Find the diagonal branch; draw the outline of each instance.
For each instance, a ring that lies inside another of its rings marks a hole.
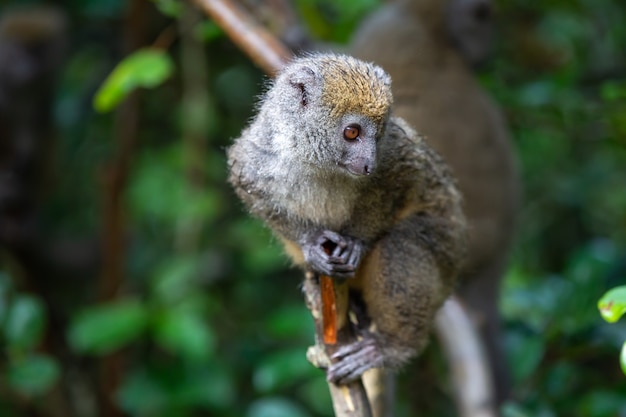
[[[229,0],[193,0],[196,4],[220,26],[237,46],[250,57],[253,62],[269,75],[274,75],[292,56],[290,51],[267,30],[258,24],[252,16]]]
[[[461,417],[494,417],[498,414],[494,411],[494,393],[489,369],[484,352],[484,347],[466,311],[456,297],[451,297],[445,303],[438,313],[435,320],[435,328],[437,335],[451,368],[454,385],[457,408]]]
[[[307,353],[307,358],[314,366],[324,369],[332,363],[330,358],[339,346],[355,341],[348,318],[348,292],[347,283],[334,283],[330,277],[318,276],[308,271],[305,276],[304,286],[305,301],[314,319],[316,332],[315,337],[315,344]],[[351,383],[344,385],[339,385],[329,382],[328,384],[336,417],[372,417],[371,407],[362,380],[359,379]],[[333,322],[328,324],[329,315],[328,310],[333,309]],[[324,293],[330,290],[333,294],[330,301]],[[325,281],[330,284],[331,289],[325,288]]]

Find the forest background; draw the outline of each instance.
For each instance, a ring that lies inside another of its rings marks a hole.
[[[1,128],[21,100],[45,98],[49,106],[26,117],[25,134],[36,138],[19,167],[27,178],[16,186],[23,199],[18,206],[0,205],[0,416],[191,416],[304,417],[333,415],[323,374],[308,363],[304,354],[313,337],[313,325],[299,292],[300,272],[293,270],[268,231],[247,215],[227,184],[224,150],[253,114],[256,97],[263,91],[265,77],[214,23],[175,0],[69,0],[56,2],[66,20],[65,40],[51,40],[53,75],[7,104],[12,88],[8,59],[0,63],[0,137],[3,175],[16,162]],[[500,0],[496,2],[496,43],[493,59],[476,74],[507,116],[522,170],[524,199],[515,245],[500,301],[505,324],[504,342],[513,379],[513,400],[504,407],[504,416],[570,416],[603,417],[626,416],[626,378],[619,369],[619,351],[626,336],[625,324],[606,324],[595,306],[604,291],[624,283],[626,272],[626,3],[619,0],[542,1]],[[357,23],[378,6],[377,0],[299,0],[293,3],[310,33],[318,40],[340,44],[348,40]],[[147,88],[131,93],[116,110],[106,111],[116,96],[93,99],[112,69],[134,50],[153,44],[164,52],[128,64]],[[437,394],[433,415],[452,415],[448,382],[444,377],[431,382]],[[411,396],[405,388],[399,402],[399,416],[408,416]],[[2,15],[15,6],[42,2],[0,2]],[[153,85],[163,75],[165,83]]]

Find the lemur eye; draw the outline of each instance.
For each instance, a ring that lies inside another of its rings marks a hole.
[[[349,140],[354,140],[358,138],[360,134],[361,130],[361,129],[359,125],[350,125],[346,127],[345,126],[343,133],[343,135],[344,139]]]

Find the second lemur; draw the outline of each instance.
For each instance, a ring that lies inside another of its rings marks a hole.
[[[461,206],[461,198],[448,168],[442,160],[404,120],[391,116],[391,79],[382,68],[344,55],[320,54],[296,59],[285,67],[262,99],[257,116],[228,150],[229,180],[251,213],[266,222],[284,244],[286,251],[299,266],[317,273],[348,280],[351,297],[365,308],[369,326],[359,330],[359,340],[338,350],[327,373],[329,381],[344,383],[360,377],[363,372],[374,367],[398,367],[423,349],[436,311],[452,291],[464,252],[466,225]]]

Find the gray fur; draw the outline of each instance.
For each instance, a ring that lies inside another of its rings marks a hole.
[[[351,255],[345,257],[347,265],[356,258],[356,271],[342,264],[339,256],[333,259],[339,265],[336,277],[352,276],[349,282],[352,293],[361,296],[375,330],[364,334],[363,346],[349,347],[328,372],[329,379],[344,382],[361,374],[363,365],[397,367],[416,354],[426,343],[429,328],[435,312],[452,290],[464,251],[465,223],[461,208],[461,199],[448,169],[439,156],[426,145],[423,139],[401,119],[388,116],[391,101],[389,76],[379,67],[346,56],[321,54],[295,60],[283,70],[262,101],[258,115],[228,150],[231,184],[252,214],[264,220],[291,250],[295,262],[318,273],[319,243],[331,234],[344,238]],[[362,126],[363,138],[356,142],[347,142],[341,135],[343,125],[355,122]],[[369,175],[355,173],[351,160],[361,161],[365,154],[374,159],[374,168]],[[336,113],[341,100],[350,110],[349,114]],[[345,101],[345,95],[355,91],[360,95]],[[293,254],[293,247],[300,248],[301,254]],[[336,82],[335,74],[343,74],[340,82]]]

